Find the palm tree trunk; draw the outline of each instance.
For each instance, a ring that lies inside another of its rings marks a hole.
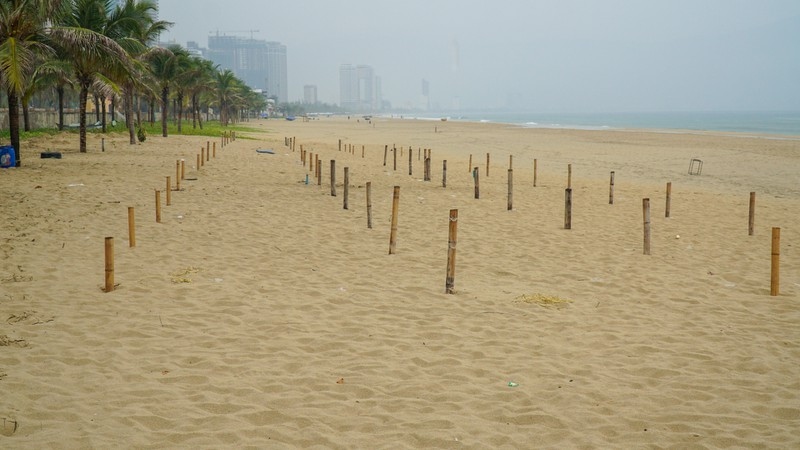
[[[23,97],[21,103],[22,103],[23,123],[23,128],[26,133],[31,130],[30,124],[30,120],[29,109],[28,101]]]
[[[183,104],[183,94],[179,93],[177,97],[177,130],[179,134],[182,132]]]
[[[64,88],[62,84],[56,87],[58,98],[58,128],[61,132],[64,128]]]
[[[87,120],[87,104],[88,98],[89,82],[80,82],[79,105],[79,151],[86,154],[87,150],[86,122]]]
[[[101,111],[102,109],[101,114],[102,120],[101,118],[102,126],[102,133],[106,133],[107,129],[106,110],[106,100],[105,96],[100,96]]]
[[[134,123],[134,117],[133,88],[129,83],[125,89],[124,93],[123,106],[125,113],[126,126],[129,132],[130,145],[136,145],[136,139]]]
[[[192,125],[193,129],[195,129],[197,125],[196,125],[198,113],[199,113],[199,109],[197,105],[197,95],[192,93],[191,100],[192,121]]]
[[[93,99],[95,108],[95,123],[100,122],[100,100],[98,96],[97,95],[93,95]]]
[[[163,137],[168,137],[168,124],[169,88],[167,85],[162,88],[161,99],[161,105],[162,110],[161,112],[162,134]]]
[[[19,98],[16,92],[14,92],[10,88],[7,92],[8,102],[8,106],[10,138],[11,144],[14,148],[15,152],[15,167],[21,167],[20,146],[19,113]]]

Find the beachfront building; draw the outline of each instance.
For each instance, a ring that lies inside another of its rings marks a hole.
[[[340,69],[340,106],[347,110],[355,112],[371,112],[379,110],[382,106],[381,89],[381,82],[380,77],[375,77],[373,67],[366,65],[341,64]]]
[[[317,90],[317,85],[304,85],[304,103],[311,105],[318,103]]]
[[[252,89],[262,89],[269,98],[274,98],[280,103],[288,101],[288,86],[286,46],[278,42],[270,42],[263,40],[234,36],[222,35],[218,34],[208,37],[207,58],[216,64],[222,69],[229,69]]]

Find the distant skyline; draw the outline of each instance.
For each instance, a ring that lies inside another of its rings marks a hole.
[[[403,2],[303,0],[292,2],[266,2],[254,0],[229,0],[221,11],[218,2],[195,0],[190,5],[176,0],[160,0],[159,18],[176,23],[162,38],[184,45],[191,40],[206,48],[208,35],[218,33],[282,42],[288,48],[288,100],[303,101],[305,85],[316,85],[318,101],[339,104],[339,69],[342,64],[368,64],[381,74],[383,98],[399,108],[420,106],[423,78],[427,83],[431,109],[450,110],[457,104],[463,109],[523,109],[546,112],[800,110],[800,0],[680,0],[664,1],[622,0],[566,0],[562,1],[496,0],[492,2],[463,0],[407,0]]]

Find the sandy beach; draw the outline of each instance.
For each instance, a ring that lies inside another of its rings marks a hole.
[[[500,124],[334,117],[308,121],[255,120],[229,144],[203,137],[150,136],[143,145],[129,146],[125,135],[108,135],[102,152],[99,134],[89,136],[89,153],[77,153],[77,134],[24,142],[23,168],[1,170],[0,274],[0,448],[799,448],[800,438],[800,139],[715,133],[619,130],[597,131],[522,128]],[[445,294],[450,209],[459,209],[454,294]],[[162,191],[162,223],[155,223],[155,189],[164,191],[179,159],[185,159],[185,178],[168,205]],[[780,294],[770,296],[772,227],[780,227]],[[114,292],[104,292],[104,238],[114,237]],[[396,252],[389,255],[393,186],[400,186]],[[651,255],[643,254],[643,198],[651,201]],[[301,159],[301,148],[321,161],[321,185]],[[564,229],[568,166],[572,191],[571,229]],[[196,157],[209,141],[217,154],[197,169]],[[128,207],[135,208],[136,246],[129,247]],[[754,233],[748,235],[749,192],[756,192]],[[431,150],[431,181],[423,181],[423,149]],[[513,166],[513,209],[508,211],[508,164]],[[372,228],[367,228],[366,183],[371,184]],[[330,161],[335,159],[337,196],[331,196]],[[688,174],[691,158],[703,160],[702,174]],[[475,200],[472,167],[479,167],[480,198]],[[344,167],[349,168],[348,209],[344,209]],[[38,159],[45,150],[62,151],[63,159]],[[671,182],[670,217],[666,217],[666,184]],[[608,203],[611,171],[615,177],[613,205]],[[447,160],[447,187],[442,186],[442,160]]]

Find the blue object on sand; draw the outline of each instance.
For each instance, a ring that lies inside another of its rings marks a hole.
[[[274,150],[270,149],[257,149],[256,151],[259,153],[273,154],[275,153]]]
[[[15,167],[16,163],[16,158],[15,151],[13,146],[0,146],[0,168],[6,168]]]

